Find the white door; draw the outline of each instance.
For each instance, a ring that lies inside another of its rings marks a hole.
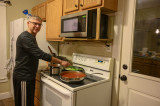
[[[120,72],[120,83],[119,102],[119,106],[160,106],[160,32],[159,34],[157,30],[157,35],[155,32],[157,28],[160,28],[160,0],[125,0],[124,7],[124,16],[123,31],[122,52]]]

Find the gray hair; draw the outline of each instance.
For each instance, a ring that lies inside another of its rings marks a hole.
[[[42,22],[42,19],[38,16],[30,16],[28,19],[28,21],[34,20],[38,20]]]

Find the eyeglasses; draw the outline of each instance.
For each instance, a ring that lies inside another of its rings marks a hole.
[[[35,26],[38,26],[36,25],[41,26],[43,25],[35,22],[28,21],[31,23]]]

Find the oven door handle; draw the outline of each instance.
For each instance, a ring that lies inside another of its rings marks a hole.
[[[68,97],[71,97],[71,92],[70,91],[55,83],[47,78],[43,77],[41,77],[41,81],[48,85],[57,91],[61,94],[62,94]]]

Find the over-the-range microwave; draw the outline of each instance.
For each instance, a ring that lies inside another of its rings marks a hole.
[[[97,17],[97,9],[92,9],[94,10],[88,10],[72,14],[66,15],[61,17],[61,35],[60,35],[61,37],[72,38],[93,38],[93,40],[96,36]],[[108,20],[108,16],[103,14],[101,14],[100,29],[100,39],[102,39],[107,38]]]

